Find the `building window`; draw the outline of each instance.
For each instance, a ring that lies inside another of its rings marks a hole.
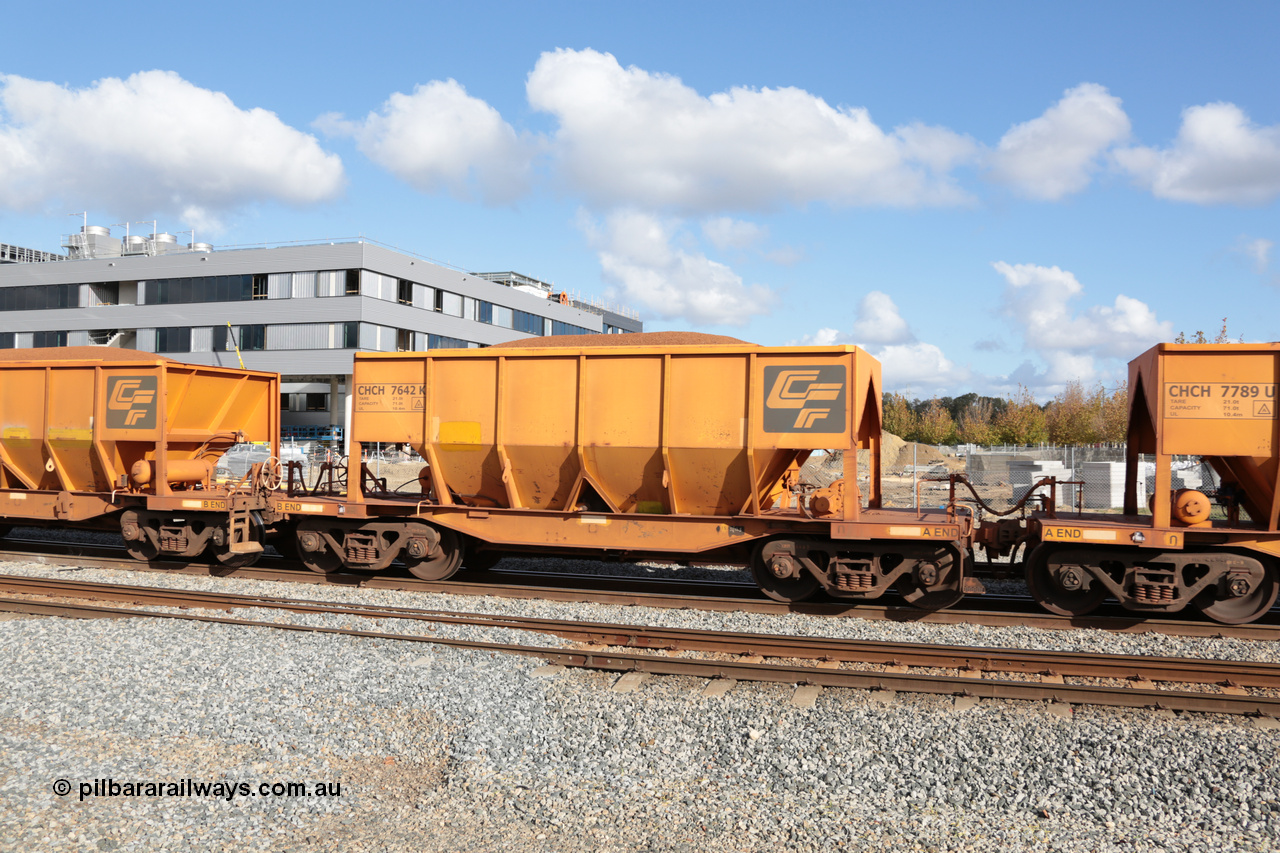
[[[403,352],[414,350],[413,343],[413,334],[410,330],[396,329],[396,351]]]
[[[476,320],[488,324],[493,324],[493,304],[486,301],[478,301],[477,308],[477,313]]]
[[[264,274],[258,274],[252,276],[252,299],[256,300],[269,298],[269,277]]]
[[[346,271],[345,282],[345,289],[344,294],[348,296],[359,295],[360,291],[360,271],[357,269],[350,269]]]
[[[594,334],[593,330],[563,322],[552,320],[552,334],[557,336],[562,335],[577,335]]]
[[[225,275],[172,279],[158,279],[145,282],[144,299],[145,304],[177,304],[237,301],[254,299],[254,281],[258,276],[242,275]]]
[[[15,333],[11,332],[0,333],[0,349],[4,349],[15,348]]]
[[[538,315],[527,312],[517,310],[513,310],[513,323],[512,328],[516,331],[522,332],[533,335],[543,335],[545,331],[544,318]]]
[[[280,405],[281,411],[286,412],[290,411],[291,394],[283,393],[280,396]]]
[[[38,285],[0,288],[0,310],[39,310],[55,308],[68,308],[79,307],[79,284],[70,285]]]
[[[329,409],[329,393],[307,393],[305,396],[305,411],[310,412],[327,412]]]
[[[39,348],[54,347],[67,346],[67,331],[52,331],[40,332],[38,331],[33,333],[33,347]]]
[[[358,323],[354,321],[349,321],[341,324],[340,335],[341,335],[339,348],[344,349],[357,349],[359,346],[358,327]]]
[[[470,342],[460,339],[432,334],[428,334],[428,349],[455,348],[471,348],[476,346]]]
[[[413,305],[413,282],[401,279],[398,282],[397,302],[400,304],[409,305]]]
[[[244,325],[240,327],[240,350],[245,351],[258,351],[265,350],[266,346],[265,325]]]
[[[191,327],[168,327],[156,329],[156,353],[175,352],[191,352]]]

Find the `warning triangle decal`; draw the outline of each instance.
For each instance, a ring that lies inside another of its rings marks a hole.
[[[1272,410],[1270,405],[1266,403],[1261,403],[1255,413],[1260,416],[1268,416],[1272,414]]]

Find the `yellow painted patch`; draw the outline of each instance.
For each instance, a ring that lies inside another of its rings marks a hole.
[[[471,451],[480,450],[482,442],[481,426],[480,422],[460,421],[442,422],[439,427],[439,442],[443,451]]]
[[[66,428],[52,428],[48,430],[48,438],[51,440],[60,440],[87,441],[92,440],[92,430],[88,429]]]

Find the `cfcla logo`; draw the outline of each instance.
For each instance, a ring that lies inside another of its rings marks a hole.
[[[147,429],[154,428],[156,424],[156,412],[157,380],[155,376],[134,376],[130,377],[108,377],[107,427],[118,429]]]
[[[764,428],[766,432],[836,432],[844,430],[845,412],[845,369],[837,364],[831,366],[765,367],[765,384],[769,390],[765,401]]]

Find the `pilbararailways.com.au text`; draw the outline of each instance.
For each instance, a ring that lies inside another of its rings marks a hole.
[[[59,796],[65,796],[78,789],[80,802],[88,798],[123,797],[161,797],[165,798],[196,797],[220,798],[229,802],[239,797],[342,797],[342,782],[266,782],[256,783],[227,780],[208,782],[190,779],[175,781],[138,780],[118,781],[112,778],[78,782],[75,786],[68,780],[59,778],[53,784],[53,791]]]

